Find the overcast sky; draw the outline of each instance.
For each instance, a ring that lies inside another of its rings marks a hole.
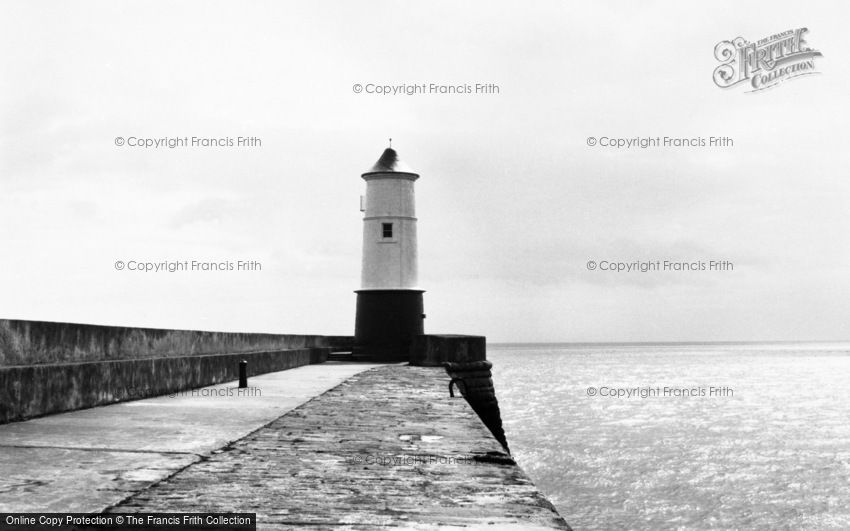
[[[850,339],[850,105],[850,8],[843,2],[820,3],[662,2],[181,2],[154,9],[150,2],[15,2],[3,2],[0,40],[0,317],[154,327],[266,332],[352,334],[360,273],[362,172],[371,167],[391,138],[402,159],[422,176],[416,183],[421,287],[425,290],[426,332],[483,334],[493,341],[833,340]],[[815,61],[820,75],[804,76],[756,94],[742,87],[719,89],[712,80],[715,44],[739,36],[752,40],[808,26],[807,43],[824,54]],[[150,273],[115,270],[115,261],[259,260],[263,271]],[[623,273],[587,269],[587,261],[731,260],[734,271]],[[613,149],[587,145],[587,137],[731,137],[731,148]],[[147,149],[115,145],[115,137],[230,137],[259,136],[262,147]],[[353,92],[354,84],[498,84],[499,94],[384,96]]]

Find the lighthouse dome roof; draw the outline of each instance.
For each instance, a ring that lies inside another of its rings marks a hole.
[[[397,173],[418,176],[418,174],[408,167],[405,163],[400,160],[397,152],[391,148],[386,148],[376,163],[366,172],[362,174],[364,176],[381,173]]]

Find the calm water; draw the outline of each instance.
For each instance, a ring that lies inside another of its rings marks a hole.
[[[488,349],[508,440],[515,458],[576,531],[629,529],[850,529],[850,344],[803,344],[646,346],[490,345]],[[705,396],[600,397],[609,388],[695,388],[694,396],[704,390]],[[595,396],[587,395],[590,386],[595,387]]]

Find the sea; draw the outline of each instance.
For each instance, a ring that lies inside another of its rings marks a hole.
[[[488,344],[488,359],[493,362],[493,378],[508,442],[514,458],[575,530],[757,529],[772,530],[850,529],[850,343],[534,344]]]

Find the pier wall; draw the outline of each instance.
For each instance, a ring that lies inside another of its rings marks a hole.
[[[249,376],[326,361],[330,351],[325,336],[256,334],[150,329],[29,321],[0,320],[0,424],[55,413],[162,395],[238,379],[239,361],[246,360]]]
[[[124,327],[41,321],[7,320],[0,319],[0,366],[153,358],[321,347],[327,346],[327,336],[317,335],[292,335],[198,331]]]
[[[444,366],[446,362],[460,363],[486,361],[486,338],[481,336],[450,334],[427,334],[414,337],[410,353],[410,364],[416,366]]]
[[[332,352],[352,352],[354,348],[354,336],[325,336],[326,346],[330,347]]]

